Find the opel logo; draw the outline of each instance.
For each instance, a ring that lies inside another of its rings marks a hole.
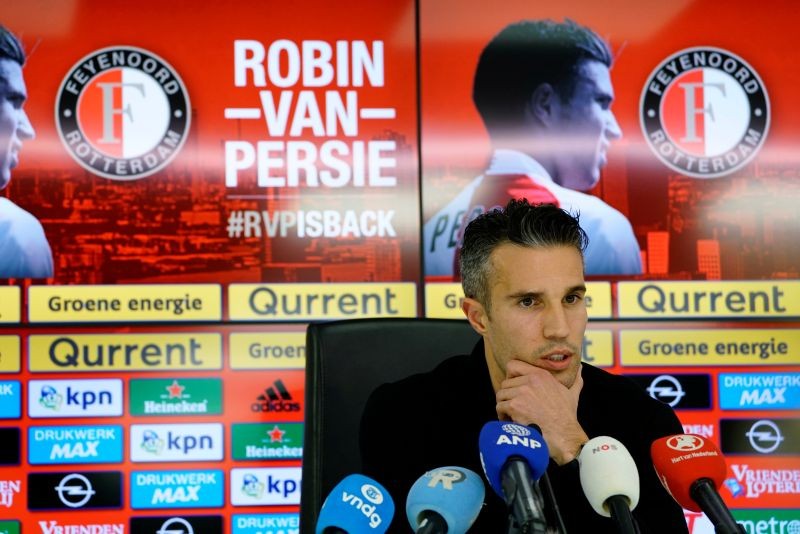
[[[683,390],[679,381],[674,377],[670,375],[660,375],[653,380],[647,389],[648,394],[653,398],[667,404],[672,407],[676,406],[686,394]]]
[[[753,449],[761,453],[768,454],[774,452],[779,446],[784,439],[779,428],[773,421],[767,420],[759,420],[751,426],[750,430],[746,434]]]

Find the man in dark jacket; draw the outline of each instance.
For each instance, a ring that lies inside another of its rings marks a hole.
[[[653,440],[666,435],[683,433],[681,425],[671,408],[651,398],[629,380],[581,363],[581,348],[587,321],[583,255],[587,239],[576,218],[552,205],[530,206],[527,201],[510,201],[506,208],[479,216],[466,229],[460,262],[465,297],[462,308],[470,324],[483,337],[470,355],[451,358],[432,371],[379,387],[369,399],[362,418],[361,447],[364,472],[386,486],[398,505],[391,531],[408,532],[403,503],[412,483],[427,470],[445,466],[461,466],[481,473],[478,450],[478,435],[485,422],[496,419],[540,427],[550,453],[548,473],[567,533],[615,532],[614,522],[595,513],[582,492],[576,460],[583,445],[592,437],[612,436],[624,444],[635,460],[640,476],[640,501],[633,513],[642,533],[679,533],[688,531],[681,509],[662,487],[654,471],[648,451]],[[507,533],[508,511],[504,501],[487,488],[486,504],[470,532]]]

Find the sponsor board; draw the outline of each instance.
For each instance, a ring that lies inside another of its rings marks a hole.
[[[223,425],[219,423],[202,424],[133,424],[130,428],[130,460],[134,462],[155,462],[223,460]]]
[[[63,534],[82,533],[95,534],[126,534],[125,523],[94,523],[87,520],[79,523],[65,522],[61,522],[50,519],[48,520],[41,520],[37,522],[39,529],[38,534]]]
[[[129,383],[129,410],[132,415],[195,415],[222,414],[222,380],[217,378],[173,378],[171,379],[131,379]]]
[[[202,515],[172,515],[174,516],[144,517],[131,517],[130,522],[130,534],[219,534],[224,532],[222,516]]]
[[[800,500],[800,461],[796,458],[761,456],[731,457],[727,459],[728,466],[727,477],[719,491],[729,508],[734,509],[787,508],[798,509],[797,504]]]
[[[746,534],[797,534],[800,530],[800,510],[796,507],[792,509],[732,510],[732,514],[736,520],[744,529]]]
[[[721,373],[718,378],[720,408],[727,410],[800,410],[800,373]]]
[[[230,483],[230,503],[234,506],[287,505],[296,505],[300,503],[301,467],[285,467],[283,468],[235,468],[231,470]]]
[[[194,470],[192,471],[135,471],[131,473],[131,507],[135,509],[220,507],[224,505],[224,475],[222,470]]]
[[[800,280],[766,282],[754,281],[689,281],[641,282],[623,281],[618,283],[618,318],[642,319],[669,318],[726,318],[783,317],[788,318],[800,316]]]
[[[736,329],[671,329],[649,330],[624,330],[620,332],[620,351],[622,364],[634,366],[688,366],[711,365],[715,366],[740,365],[787,365],[800,364],[800,329],[755,329],[740,328]]]
[[[84,471],[82,472],[36,473],[29,473],[27,480],[28,506],[29,510],[77,510],[122,508],[122,473],[117,471]]]
[[[299,422],[303,420],[305,399],[305,370],[282,370],[280,371],[245,372],[236,372],[236,388],[224,388],[224,397],[225,414],[233,421],[260,421],[265,422],[294,421]]]
[[[706,374],[626,374],[625,376],[631,379],[643,388],[651,397],[679,410],[690,409],[707,409],[711,407],[711,399],[710,376]]]
[[[222,351],[221,336],[217,334],[196,333],[186,334],[127,333],[123,334],[89,334],[29,335],[29,367],[32,372],[76,372],[161,371],[176,370],[182,372],[200,370],[217,370],[222,368]]]
[[[18,419],[21,415],[21,385],[20,381],[13,380],[9,381],[4,380],[0,382],[0,419]]]
[[[726,454],[771,455],[800,455],[800,420],[793,418],[773,419],[720,419],[720,441],[722,452]]]
[[[18,521],[14,521],[0,520],[0,534],[20,534],[20,524]]]
[[[19,323],[21,318],[21,288],[14,286],[9,287],[0,287],[0,323]]]
[[[303,423],[234,423],[231,428],[232,438],[232,456],[234,460],[262,460],[301,459],[303,448]]]
[[[18,335],[0,335],[0,373],[18,373],[21,368],[21,362],[20,339]]]
[[[232,517],[231,530],[232,534],[299,534],[299,514],[279,514],[234,514]]]
[[[465,319],[461,306],[464,298],[463,288],[460,283],[446,282],[448,283],[425,283],[425,317],[432,318]],[[610,319],[612,315],[612,307],[611,286],[610,282],[591,281],[586,283],[587,292],[584,299],[589,319]]]
[[[122,379],[94,379],[92,380],[29,380],[28,385],[28,416],[34,418],[87,417],[110,417],[123,415]]]
[[[287,332],[283,333],[231,333],[230,338],[230,364],[232,369],[304,369],[306,358],[305,332]]]
[[[717,433],[714,424],[702,422],[684,422],[685,417],[681,416],[680,418],[682,422],[683,432],[686,434],[691,434],[698,435],[705,438],[709,438],[716,443],[717,439]]]
[[[54,426],[50,427],[34,426],[28,428],[28,460],[30,464],[37,465],[62,464],[119,463],[123,461],[123,428],[119,425],[83,425],[81,426]]]
[[[361,283],[354,284],[231,284],[228,289],[229,314],[231,320],[260,321],[302,321],[318,319],[322,320],[367,317],[416,317],[416,283]]]
[[[8,427],[6,428],[0,428],[0,453],[0,466],[20,465],[21,431],[19,427]]]
[[[14,479],[0,479],[0,510],[10,508],[13,506],[17,496],[20,494],[22,481]]]

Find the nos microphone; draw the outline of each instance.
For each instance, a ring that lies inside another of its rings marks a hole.
[[[389,526],[395,510],[393,500],[386,490],[377,482],[365,476],[358,474],[350,474],[336,485],[325,500],[321,509],[316,527],[316,534],[339,534],[343,533],[356,534],[368,533],[373,534],[384,534]]]
[[[600,436],[589,440],[583,447],[578,457],[580,482],[585,495],[594,510],[603,517],[611,517],[617,527],[617,531],[626,534],[634,534],[636,530],[631,512],[638,504],[640,491],[639,474],[633,458],[623,444],[614,438],[606,436]]]
[[[532,428],[513,423],[492,421],[485,424],[481,431],[479,439],[480,456],[484,471],[491,487],[508,505],[514,519],[522,532],[546,533],[548,528],[543,508],[543,501],[536,482],[546,470],[549,462],[549,451],[541,434]]]
[[[724,458],[716,446],[711,442],[699,436],[690,434],[681,434],[660,438],[651,444],[651,455],[656,472],[664,487],[682,507],[697,512],[705,512],[719,534],[738,534],[745,531],[738,525],[723,501],[717,490],[723,483],[728,470]]]
[[[485,494],[484,484],[480,476],[470,470],[460,467],[442,467],[427,472],[412,485],[407,498],[406,513],[412,528],[417,534],[464,534],[474,522],[481,510]]]

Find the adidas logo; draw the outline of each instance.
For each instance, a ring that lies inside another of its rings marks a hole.
[[[251,405],[252,412],[295,412],[300,411],[301,407],[299,402],[292,402],[293,398],[282,381],[279,379],[274,382],[273,386],[268,387],[257,397],[257,401]]]

